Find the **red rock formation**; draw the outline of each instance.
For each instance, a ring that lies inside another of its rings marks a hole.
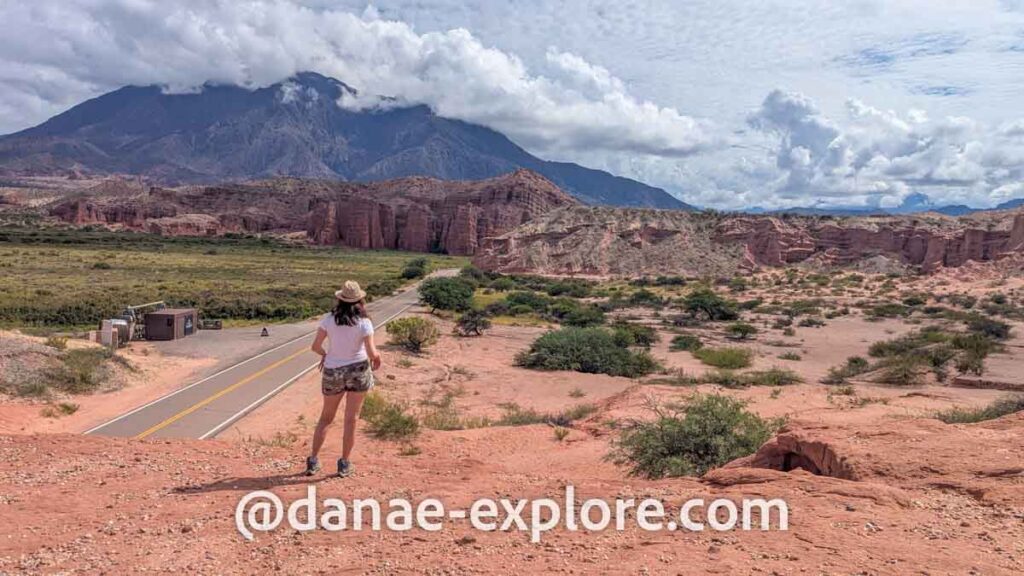
[[[1021,249],[1024,245],[1024,215],[1017,214],[1008,227],[985,226],[977,217],[930,222],[912,217],[882,217],[820,222],[814,219],[801,219],[788,223],[774,217],[738,217],[724,220],[715,231],[716,240],[725,243],[738,243],[744,246],[746,259],[750,265],[779,266],[802,261],[817,254],[825,264],[846,265],[871,256],[882,254],[896,257],[905,264],[918,266],[927,273],[942,267],[957,267],[969,261],[988,261]]]
[[[899,267],[913,266],[927,272],[972,262],[992,261],[1024,250],[1024,213],[992,212],[957,218],[935,215],[842,218],[721,215],[616,208],[578,207],[553,211],[505,234],[490,238],[476,254],[475,263],[482,268],[499,271],[633,276],[665,274],[726,276],[763,266],[774,267],[808,261],[827,266],[844,266],[880,257]]]
[[[460,255],[473,255],[485,237],[502,234],[546,211],[578,203],[542,176],[522,170],[504,176],[482,181],[448,181],[418,177],[364,184],[286,179],[231,185],[171,189],[155,188],[135,195],[85,194],[62,201],[51,208],[51,214],[73,224],[111,224],[168,235],[219,234],[227,232],[289,232],[305,230],[311,242],[323,245],[337,244],[364,249],[398,249],[425,252],[437,250]],[[195,218],[198,214],[211,216],[201,222]]]

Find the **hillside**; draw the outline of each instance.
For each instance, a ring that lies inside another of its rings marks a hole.
[[[593,204],[685,209],[690,207],[661,189],[574,164],[544,161],[530,154],[503,135],[488,128],[438,116],[425,106],[401,107],[361,111],[343,109],[336,101],[354,90],[342,82],[313,73],[303,73],[283,82],[253,91],[239,86],[208,86],[194,94],[166,94],[157,86],[125,87],[83,103],[35,127],[0,138],[0,175],[49,175],[70,173],[142,175],[163,184],[200,183],[285,176],[365,182],[422,175],[447,180],[472,180],[490,178],[524,168],[538,172],[580,200]]]
[[[569,207],[553,211],[501,236],[489,239],[478,252],[474,262],[483,268],[505,272],[528,271],[555,274],[623,275],[628,276],[676,274],[691,276],[729,276],[741,270],[792,265],[833,266],[880,266],[887,269],[914,267],[928,273],[943,267],[958,267],[970,261],[985,262],[1024,250],[1024,214],[1006,211],[976,214],[957,218],[939,215],[850,217],[738,215],[592,207]]]

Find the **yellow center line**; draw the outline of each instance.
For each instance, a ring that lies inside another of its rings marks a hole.
[[[142,439],[172,424],[180,419],[205,406],[222,396],[303,354],[308,352],[308,348],[305,348],[260,370],[227,387],[186,409],[172,416],[135,436],[134,439]]]

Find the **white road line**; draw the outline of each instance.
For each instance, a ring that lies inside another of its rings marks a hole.
[[[252,403],[230,417],[199,437],[200,440],[211,439],[235,422],[243,417],[275,395],[318,366],[318,363],[314,363]],[[384,320],[377,323],[374,329],[378,329],[409,309],[414,304],[408,304],[395,313]]]
[[[120,415],[104,423],[87,430],[83,434],[87,435],[136,413],[142,410],[194,387],[247,363],[277,350],[309,336],[316,331],[312,330],[277,346],[225,368],[213,374],[193,383],[164,395],[150,402],[136,408],[126,413]]]

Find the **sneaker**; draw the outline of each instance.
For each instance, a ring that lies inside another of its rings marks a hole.
[[[338,466],[338,470],[337,475],[340,477],[345,477],[349,476],[352,472],[353,468],[350,462],[343,458],[338,460],[337,464]]]
[[[313,476],[322,469],[317,457],[307,457],[306,461],[306,465],[305,476]]]

